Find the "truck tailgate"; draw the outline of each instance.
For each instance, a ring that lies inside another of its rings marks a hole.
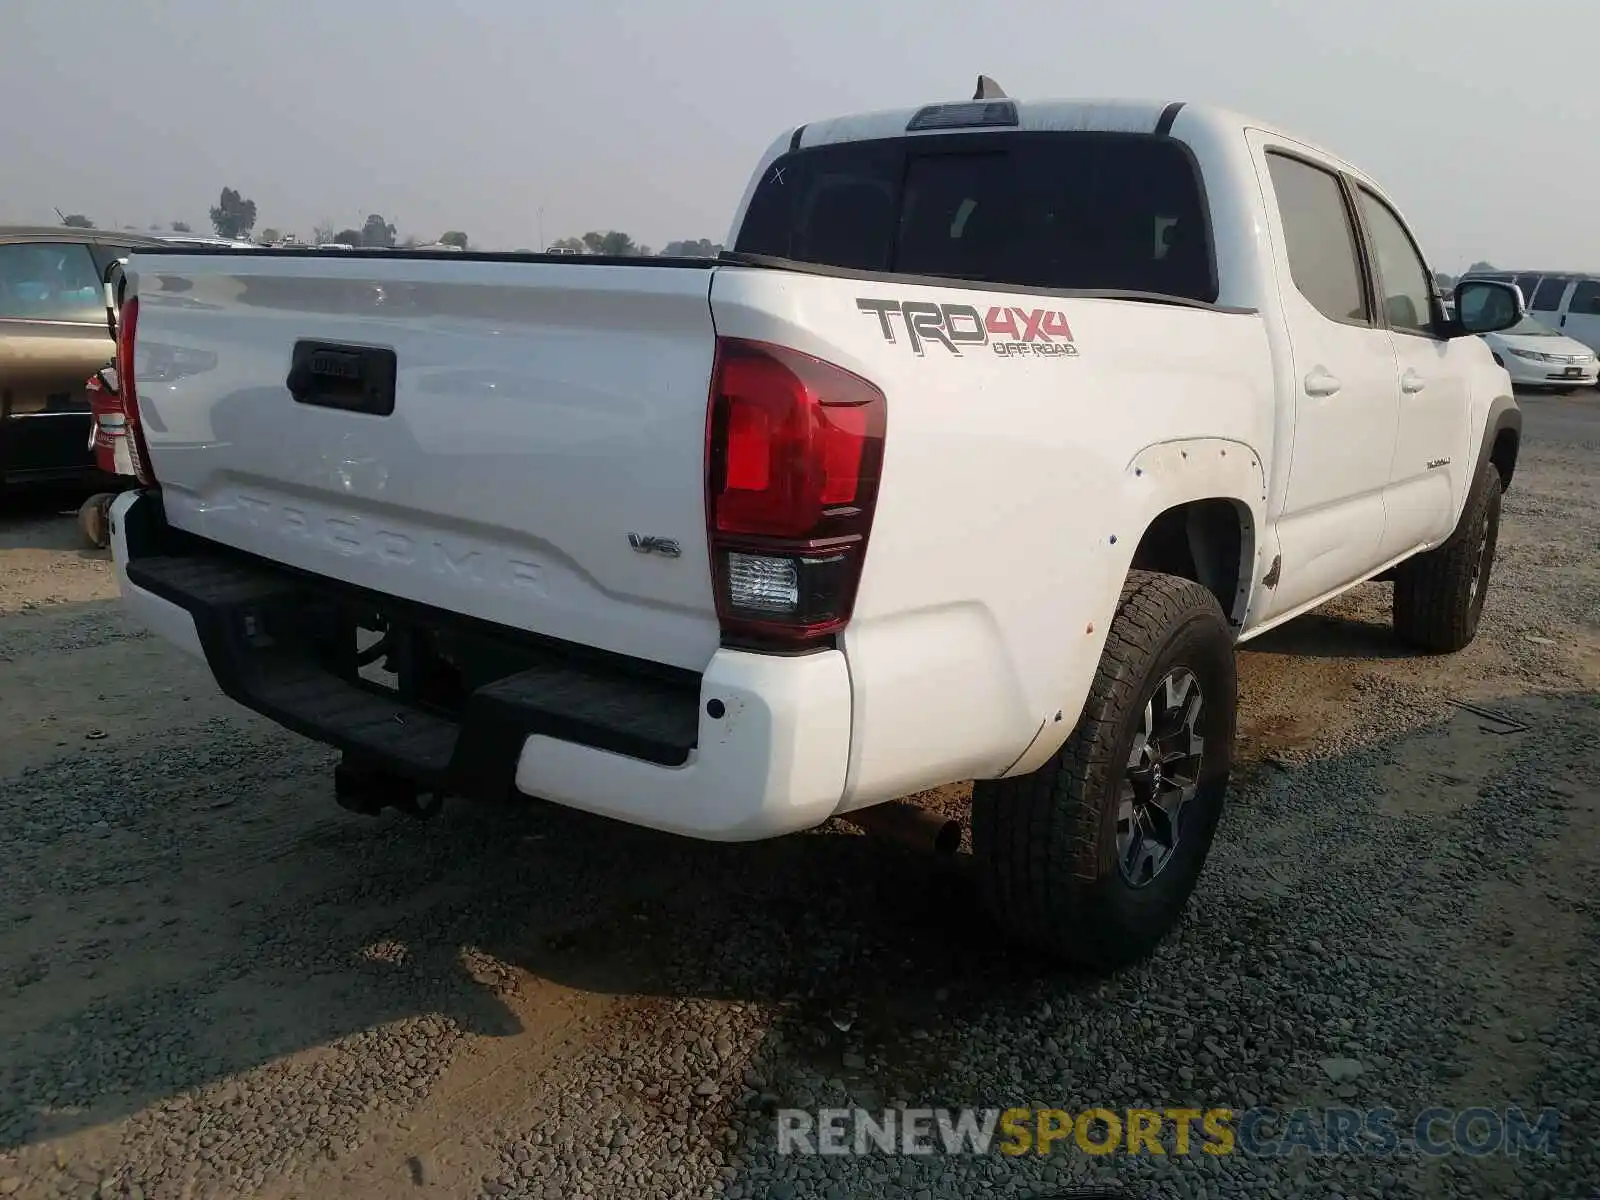
[[[510,627],[701,671],[719,644],[705,536],[704,465],[707,402],[715,348],[707,268],[375,256],[137,254],[130,265],[139,295],[135,374],[144,431],[171,525],[295,568]],[[383,376],[383,351],[393,351],[393,404],[387,414],[325,406],[352,362]],[[289,377],[301,341],[378,350],[367,359],[334,353],[290,392]]]

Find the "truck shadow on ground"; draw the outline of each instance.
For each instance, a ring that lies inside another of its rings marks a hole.
[[[835,827],[768,843],[728,846],[684,841],[546,805],[460,807],[431,825],[330,815],[329,756],[248,717],[227,716],[232,748],[196,760],[181,729],[127,748],[127,788],[105,802],[103,780],[83,783],[83,810],[30,842],[0,913],[8,1000],[0,1019],[0,1149],[11,1149],[112,1122],[249,1071],[280,1071],[283,1059],[421,1015],[488,1040],[525,1034],[528,992],[552,983],[588,996],[743,1001],[777,1013],[755,1067],[785,1104],[814,1099],[816,1078],[847,1078],[857,1099],[911,1097],[937,1104],[954,1054],[990,1055],[995,1097],[955,1096],[954,1102],[1026,1101],[1054,1078],[1081,1092],[1101,1076],[1090,1062],[1066,1066],[1074,1037],[1096,1045],[1144,1003],[1181,1013],[1187,990],[1239,987],[1267,950],[1297,955],[1306,937],[1408,940],[1415,930],[1390,926],[1395,906],[1374,907],[1370,930],[1322,926],[1316,896],[1351,884],[1416,893],[1407,920],[1472,921],[1383,848],[1397,835],[1447,851],[1462,812],[1405,812],[1382,820],[1376,791],[1305,793],[1316,781],[1244,762],[1212,861],[1182,929],[1150,961],[1109,979],[1052,970],[1004,939],[977,904],[969,875]],[[1265,1097],[1285,1084],[1266,1061],[1207,1066],[1195,1077],[1140,1067],[1128,1080],[1160,1097],[1250,1087]],[[1265,986],[1242,988],[1262,1027],[1291,1021],[1299,1056],[1339,1053],[1342,1034],[1293,995]],[[1357,752],[1356,776],[1372,786],[1382,762],[1439,753],[1432,741],[1457,735],[1443,718],[1436,728]],[[1574,738],[1594,732],[1595,696],[1499,701],[1508,712],[1561,712]],[[0,781],[0,811],[11,824],[29,821],[38,773]],[[1515,743],[1499,738],[1471,807],[1507,804],[1492,787]],[[1456,1012],[1451,971],[1404,978]],[[1143,1044],[1166,1034],[1143,1023],[1117,1053],[1138,1064]],[[1060,1044],[1046,1052],[1037,1038],[1052,1005],[1061,1018]],[[1321,857],[1286,850],[1314,828]],[[673,1037],[673,1019],[663,1005],[655,1036]],[[1531,842],[1549,822],[1525,821],[1518,834]],[[870,1054],[870,1078],[850,1066]],[[1449,959],[1448,937],[1428,952]]]
[[[1404,659],[1421,657],[1423,653],[1396,638],[1391,622],[1363,615],[1318,611],[1301,616],[1246,643],[1247,651],[1259,654],[1314,658],[1365,659]],[[1386,607],[1391,589],[1384,585],[1367,585],[1359,590],[1371,600],[1382,598]]]

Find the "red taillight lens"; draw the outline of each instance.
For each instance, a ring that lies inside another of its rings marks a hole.
[[[821,643],[844,627],[851,614],[876,500],[883,453],[887,402],[879,389],[848,371],[798,351],[751,341],[719,339],[711,396],[707,464],[708,523],[719,616],[725,637],[737,642],[793,648]]]
[[[145,486],[155,486],[156,481],[140,419],[134,372],[134,348],[140,303],[136,296],[125,301],[118,316],[115,362],[120,405],[128,435],[127,445],[135,477]]]

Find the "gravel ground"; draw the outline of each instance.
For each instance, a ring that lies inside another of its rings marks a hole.
[[[752,847],[690,844],[544,806],[450,809],[434,824],[352,818],[331,804],[330,754],[222,701],[201,670],[120,620],[103,556],[77,549],[72,523],[48,506],[0,522],[0,1197],[647,1196],[767,1197],[1041,1195],[1068,1183],[1115,1178],[1137,1196],[1588,1196],[1600,1178],[1600,887],[1595,743],[1600,732],[1600,405],[1592,400],[1527,400],[1528,430],[1481,638],[1461,656],[1408,658],[1387,632],[1388,588],[1372,585],[1255,643],[1242,655],[1241,776],[1188,920],[1150,962],[1108,980],[1053,974],[1004,949],[974,914],[967,880],[839,827]],[[916,1107],[1392,1107],[1404,1122],[1429,1105],[1562,1110],[1557,1156],[1099,1157],[778,1156],[774,1108],[898,1104]],[[1457,708],[1459,698],[1504,714],[1525,730]],[[962,788],[926,798],[958,811]]]

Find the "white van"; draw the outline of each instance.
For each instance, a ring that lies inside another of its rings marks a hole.
[[[1600,353],[1600,277],[1547,275],[1543,277],[1529,300],[1529,312],[1536,320]]]

